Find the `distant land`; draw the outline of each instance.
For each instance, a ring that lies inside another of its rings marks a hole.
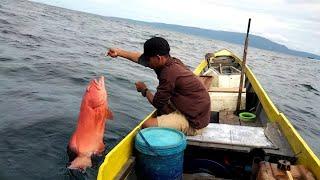
[[[147,22],[128,19],[122,18],[110,17],[110,18],[127,20],[128,21],[139,24],[146,25],[157,28],[188,34],[207,38],[212,39],[224,41],[231,43],[238,44],[244,44],[244,39],[246,35],[245,33],[222,31],[212,30],[185,26],[170,24],[161,23]],[[315,54],[310,53],[301,51],[292,50],[288,48],[284,45],[274,42],[266,38],[259,36],[250,34],[249,39],[249,46],[257,48],[271,51],[278,52],[291,55],[320,60],[320,56]]]

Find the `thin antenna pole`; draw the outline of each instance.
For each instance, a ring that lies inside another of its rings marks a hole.
[[[247,49],[248,45],[248,39],[250,27],[251,19],[250,17],[248,23],[246,38],[245,41],[243,57],[241,72],[240,80],[239,91],[238,98],[237,102],[236,113],[238,113],[240,109],[241,101],[243,82],[243,77],[245,72],[246,64]]]

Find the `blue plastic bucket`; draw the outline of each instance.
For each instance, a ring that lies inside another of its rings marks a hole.
[[[167,128],[152,127],[141,130],[136,136],[135,141],[135,147],[138,151],[137,158],[137,172],[138,176],[144,179],[182,179],[183,169],[183,163],[184,151],[186,147],[186,139],[185,135],[181,132],[173,129]]]

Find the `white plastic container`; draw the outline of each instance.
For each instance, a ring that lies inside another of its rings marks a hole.
[[[231,66],[225,66],[227,67],[222,67],[220,71],[220,67],[217,67],[211,68],[204,74],[208,75],[212,75],[213,77],[212,83],[212,87],[231,88],[239,87],[240,81],[240,74],[241,72],[237,69]],[[220,72],[221,71],[223,72]]]
[[[238,93],[234,93],[216,92],[209,92],[209,94],[211,102],[211,111],[222,111],[220,110],[234,111],[236,110],[238,95]],[[240,110],[244,109],[246,104],[246,93],[242,93],[240,108]]]

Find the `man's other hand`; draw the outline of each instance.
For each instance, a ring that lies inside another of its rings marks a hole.
[[[145,85],[146,84],[140,81],[138,81],[135,83],[137,91],[140,92],[145,89],[148,87]]]
[[[121,50],[117,48],[110,48],[105,54],[106,56],[110,56],[110,57],[114,58],[118,57],[119,53]]]

